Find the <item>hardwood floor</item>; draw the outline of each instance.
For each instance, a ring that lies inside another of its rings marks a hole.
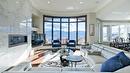
[[[35,51],[33,56],[30,57],[31,61],[33,67],[35,67],[42,63],[44,55],[44,51]]]

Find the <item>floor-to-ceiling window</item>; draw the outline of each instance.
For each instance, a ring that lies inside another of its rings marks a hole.
[[[76,23],[70,23],[70,32],[69,30],[70,34],[69,40],[76,40]]]
[[[128,32],[126,27],[128,26],[124,25],[120,25],[120,34],[119,32],[120,36],[120,37],[127,38]]]
[[[66,43],[68,39],[68,23],[62,23],[62,30],[61,34],[62,32],[62,37],[61,42],[62,44],[66,44]]]
[[[103,28],[103,41],[108,41],[108,28],[109,27],[105,26]]]
[[[44,31],[43,29],[45,36],[45,40],[46,40],[45,44],[52,44],[50,43],[54,40],[60,40],[62,44],[66,44],[67,40],[75,40],[77,44],[85,44],[86,40],[86,33],[87,35],[86,30],[86,16],[70,17],[62,17],[48,16],[44,16],[44,21],[43,19],[44,23]]]
[[[84,24],[87,24],[83,21],[85,21],[85,18],[84,17],[80,17],[79,19],[78,17],[78,44],[84,44],[85,43],[85,39],[86,35],[85,37],[86,34],[84,33],[86,30],[85,26],[87,26]]]
[[[104,42],[109,41],[114,41],[112,40],[118,37],[124,38],[125,40],[130,37],[129,34],[130,30],[129,29],[130,23],[126,22],[103,22],[103,40]]]
[[[46,37],[45,41],[47,44],[51,44],[52,36],[52,18],[46,17],[45,16],[45,21],[47,21],[43,23],[46,24],[44,26],[46,27],[44,33],[45,31],[45,39]]]
[[[111,40],[116,39],[114,38],[119,37],[119,26],[117,25],[113,25],[111,28]]]
[[[53,40],[60,40],[60,18],[53,18]]]

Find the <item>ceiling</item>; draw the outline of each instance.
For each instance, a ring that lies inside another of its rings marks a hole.
[[[106,6],[104,8],[97,12],[97,17],[104,20],[130,20],[130,0],[114,0],[112,1]]]
[[[101,8],[104,4],[106,4],[111,0],[31,0],[33,7],[34,7],[44,13],[46,13],[55,14],[53,13],[58,14],[56,13],[60,14],[64,13],[62,14],[68,14],[66,13],[71,14],[84,14],[90,12],[94,12]]]
[[[90,12],[95,12],[97,14],[97,18],[99,18],[103,20],[130,20],[130,0],[30,0],[34,8],[35,8],[44,14],[49,15],[56,15],[56,16],[60,15],[64,16],[63,15],[67,16],[68,15],[82,15],[86,14]]]

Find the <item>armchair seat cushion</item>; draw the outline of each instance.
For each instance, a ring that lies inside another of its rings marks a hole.
[[[53,40],[52,43],[52,47],[61,47],[61,42],[58,40]]]
[[[76,44],[75,40],[69,40],[67,43],[67,47],[75,47],[76,45]]]
[[[95,64],[101,64],[105,62],[107,60],[103,57],[98,55],[89,55],[95,62]]]

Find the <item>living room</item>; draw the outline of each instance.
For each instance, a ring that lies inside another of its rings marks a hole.
[[[83,73],[89,72],[87,73],[100,72],[109,72],[107,71],[103,71],[101,66],[105,66],[103,64],[109,61],[106,61],[116,56],[116,60],[117,62],[117,59],[121,60],[121,65],[116,63],[112,64],[113,68],[117,68],[112,71],[111,67],[102,67],[104,68],[108,68],[110,73],[113,72],[120,72],[124,71],[125,73],[129,73],[129,65],[124,64],[124,58],[122,62],[122,57],[119,59],[117,56],[120,57],[120,54],[126,57],[128,62],[129,61],[130,41],[130,29],[129,31],[130,23],[130,9],[129,0],[0,0],[0,39],[0,72],[15,73],[24,71],[26,73],[36,73],[34,72],[40,73],[40,71],[44,73],[48,71],[50,73],[54,71],[56,72],[79,72]],[[114,65],[117,64],[118,67],[113,66]],[[58,67],[53,66],[59,66]]]

